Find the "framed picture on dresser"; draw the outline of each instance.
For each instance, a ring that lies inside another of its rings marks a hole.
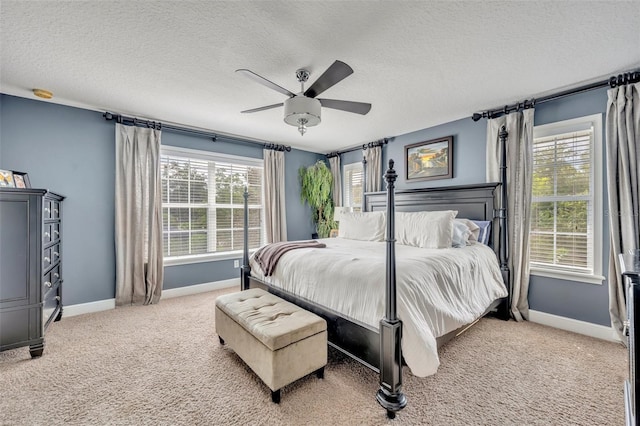
[[[0,187],[6,187],[11,188],[15,187],[15,183],[13,178],[13,174],[11,171],[5,170],[1,170],[0,168]]]
[[[14,180],[15,187],[18,188],[31,188],[31,186],[29,178],[27,173],[16,171],[12,171]]]

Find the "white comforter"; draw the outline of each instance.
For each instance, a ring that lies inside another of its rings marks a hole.
[[[494,300],[507,295],[495,254],[490,248],[481,244],[475,244],[462,248],[440,249],[425,249],[396,244],[396,263],[398,316],[403,322],[403,355],[413,374],[422,377],[435,374],[439,365],[436,338],[473,321],[483,314]],[[321,239],[327,248],[298,249],[288,252],[281,258],[272,276],[265,277],[253,257],[251,261],[252,275],[287,291],[339,312],[351,318],[377,328],[385,310],[386,242],[368,242],[339,238]]]

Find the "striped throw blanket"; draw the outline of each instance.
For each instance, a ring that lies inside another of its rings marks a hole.
[[[258,249],[255,254],[255,258],[262,270],[265,276],[271,276],[280,258],[287,252],[291,250],[303,248],[324,248],[326,245],[315,240],[311,240],[309,241],[281,242],[268,244]]]

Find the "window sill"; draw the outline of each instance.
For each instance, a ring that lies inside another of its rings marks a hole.
[[[165,266],[175,266],[199,263],[220,261],[234,259],[238,259],[242,262],[243,253],[242,249],[241,250],[233,251],[221,253],[211,253],[199,255],[178,256],[172,257],[165,257],[163,262]],[[249,251],[250,255],[258,249],[253,249]]]
[[[530,270],[530,275],[552,278],[561,280],[572,281],[589,284],[601,285],[605,279],[605,277],[598,275],[588,275],[584,274],[553,270],[532,268]]]

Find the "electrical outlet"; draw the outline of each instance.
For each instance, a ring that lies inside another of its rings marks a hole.
[[[239,260],[234,260],[234,268],[239,268],[240,264],[239,266]]]

